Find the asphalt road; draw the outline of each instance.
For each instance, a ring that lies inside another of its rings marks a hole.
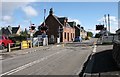
[[[88,44],[88,41],[87,41],[82,44],[80,43],[74,43],[63,45],[56,45],[45,47],[41,47],[29,49],[17,52],[18,53],[11,53],[4,55],[3,59],[1,60],[2,64],[2,72],[1,76],[6,75],[76,75],[80,73],[83,67],[84,62],[86,61],[88,57],[91,53],[93,51],[93,47],[91,43],[95,42],[94,41],[90,41]]]

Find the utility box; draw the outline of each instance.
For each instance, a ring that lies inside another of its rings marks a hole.
[[[25,48],[29,48],[30,46],[30,42],[32,41],[22,41],[22,48],[24,49]]]

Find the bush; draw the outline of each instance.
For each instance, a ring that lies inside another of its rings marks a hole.
[[[86,35],[85,40],[89,40],[89,39]]]
[[[13,42],[19,41],[20,42],[24,40],[27,40],[27,37],[25,36],[10,36],[12,37],[8,37],[12,40],[13,40]]]

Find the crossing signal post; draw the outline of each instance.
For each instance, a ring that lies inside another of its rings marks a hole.
[[[48,29],[48,27],[46,26],[42,26],[41,25],[40,30],[42,33],[43,45],[43,46],[48,45],[48,38],[46,34],[46,33]]]
[[[29,26],[30,33],[31,45],[31,49],[33,46],[33,42],[32,44],[33,40],[33,34],[35,30],[35,24],[31,24],[31,21],[30,24],[30,28]]]
[[[35,30],[35,26],[31,26],[31,30]]]

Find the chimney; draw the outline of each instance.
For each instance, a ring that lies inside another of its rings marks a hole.
[[[77,26],[80,28],[80,27],[79,23]]]
[[[53,15],[53,8],[51,8],[49,12],[50,15]]]
[[[17,26],[20,28],[20,25]]]
[[[66,18],[66,22],[68,22],[68,18]]]
[[[84,30],[84,27],[82,27],[80,28]]]

